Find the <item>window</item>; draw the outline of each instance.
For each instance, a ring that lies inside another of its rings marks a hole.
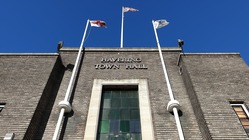
[[[5,103],[0,103],[0,113],[2,111],[5,106]]]
[[[231,103],[231,105],[237,115],[239,119],[247,134],[249,134],[249,113],[246,107],[243,103],[244,102],[240,103],[242,102],[238,103]]]
[[[91,96],[88,112],[84,135],[84,140],[96,140],[101,127],[98,129],[100,117],[106,117],[107,111],[103,113],[104,107],[101,107],[101,98],[103,98],[107,95],[101,95],[105,92],[116,92],[116,90],[107,90],[109,89],[114,89],[109,87],[115,86],[116,89],[119,86],[128,86],[124,89],[131,89],[131,87],[136,87],[136,91],[130,91],[133,92],[137,92],[137,96],[138,103],[134,103],[134,105],[139,107],[136,109],[134,108],[130,110],[121,110],[121,115],[124,120],[125,121],[121,122],[123,120],[111,120],[111,124],[108,122],[102,121],[100,125],[104,126],[103,127],[102,131],[107,134],[107,129],[109,135],[111,129],[111,133],[115,133],[117,127],[125,132],[126,131],[130,133],[135,134],[138,138],[140,137],[144,140],[154,140],[154,131],[153,127],[151,111],[150,102],[149,96],[148,83],[146,79],[118,79],[113,80],[99,79],[94,79]],[[132,115],[127,116],[127,112],[135,112],[133,117]],[[140,115],[140,127],[139,124],[138,119],[127,119],[130,118],[136,118]],[[118,116],[114,110],[112,118],[118,117]],[[120,90],[120,96],[127,96],[122,94],[121,92],[130,92],[126,91]],[[108,106],[107,103],[102,102],[103,106]],[[122,139],[121,137],[117,138],[116,137],[113,139]],[[123,102],[124,107],[125,106],[126,102]],[[139,133],[139,126],[141,131],[139,135]],[[115,102],[117,105],[121,103]],[[139,114],[138,114],[137,109],[139,110]],[[129,127],[127,126],[129,121]],[[111,104],[110,107],[111,109]],[[119,117],[120,119],[120,114]]]
[[[106,90],[104,89],[102,93],[99,121],[98,130],[98,140],[106,140],[115,139],[119,140],[124,139],[141,140],[140,116],[139,109],[139,103],[138,94],[137,90]]]

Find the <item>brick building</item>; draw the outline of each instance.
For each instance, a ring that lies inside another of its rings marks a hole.
[[[163,140],[168,139],[175,140],[179,139],[178,132],[174,116],[172,112],[167,111],[167,105],[170,100],[159,55],[157,49],[149,48],[129,49],[101,48],[85,48],[82,52],[82,57],[78,71],[69,100],[71,107],[70,112],[65,113],[59,131],[59,139],[71,140],[109,139],[148,139]],[[249,125],[247,106],[249,105],[249,68],[241,58],[239,54],[233,53],[189,53],[183,54],[181,48],[163,48],[162,50],[174,96],[181,106],[178,110],[182,131],[186,140],[216,139],[248,139]],[[0,139],[32,139],[53,139],[60,112],[58,104],[64,100],[72,73],[78,50],[73,48],[61,48],[57,54],[0,54]]]

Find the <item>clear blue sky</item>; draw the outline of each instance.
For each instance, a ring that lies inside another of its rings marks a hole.
[[[165,19],[171,23],[167,26],[158,30],[159,41],[162,47],[176,47],[178,38],[185,40],[184,52],[239,52],[244,60],[249,64],[248,46],[249,38],[249,0],[206,0],[204,1],[198,0],[107,0],[38,0],[33,1],[29,0],[0,0],[0,53],[21,52],[52,52],[56,52],[57,43],[62,39],[64,42],[64,46],[71,47],[79,47],[87,19],[98,19],[106,21],[108,28],[92,28],[91,32],[84,45],[86,47],[120,47],[121,6],[132,7],[141,10],[135,13],[129,12],[125,13],[124,30],[124,47],[156,47],[156,42],[151,21],[159,19]]]

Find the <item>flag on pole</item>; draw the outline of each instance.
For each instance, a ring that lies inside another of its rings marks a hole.
[[[154,20],[154,25],[156,29],[158,29],[168,25],[170,23],[165,20],[156,20],[155,22]]]
[[[90,22],[91,26],[96,27],[105,27],[106,25],[107,24],[103,21],[99,20],[91,20]]]
[[[124,8],[123,11],[126,12],[130,11],[133,12],[138,12],[139,10],[134,8],[128,7],[122,7]]]
[[[122,7],[122,15],[121,28],[121,37],[120,44],[120,48],[123,48],[123,33],[124,19],[124,13],[129,11],[134,12],[138,12],[139,10],[134,8],[128,7]]]

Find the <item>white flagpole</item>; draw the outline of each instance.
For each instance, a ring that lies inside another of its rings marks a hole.
[[[173,101],[168,103],[170,103],[174,102],[175,103],[174,101],[178,102],[177,103],[179,102],[175,100],[173,94],[169,79],[167,72],[166,66],[164,61],[160,45],[157,33],[153,19],[152,22],[153,26],[156,39],[158,48],[161,61],[162,65],[165,78],[169,94],[170,98],[171,101]],[[184,140],[184,137],[182,129],[180,122],[180,121],[177,108],[175,107],[174,106],[175,105],[169,104],[173,106],[173,111],[174,114],[177,127],[180,140]]]
[[[77,73],[77,69],[78,69],[80,63],[80,59],[82,51],[85,38],[87,29],[89,22],[89,20],[87,20],[87,22],[84,33],[81,43],[78,53],[76,60],[75,65],[73,69],[72,75],[70,81],[69,86],[66,93],[64,100],[67,101],[71,100],[70,99],[70,98],[72,91],[73,88],[71,87],[74,85],[75,79]]]
[[[88,18],[84,33],[78,53],[73,70],[71,77],[66,93],[64,100],[59,103],[59,107],[61,108],[60,113],[56,127],[53,137],[53,140],[57,140],[59,134],[59,130],[61,126],[63,117],[65,112],[70,112],[71,110],[71,106],[69,102],[70,98],[72,93],[73,87],[76,77],[78,70],[77,72],[80,63],[83,46],[86,34],[86,33],[88,26],[90,20]]]
[[[123,26],[124,22],[124,7],[122,7],[122,15],[121,28],[121,37],[120,44],[120,48],[123,48],[123,28],[124,24]]]
[[[153,26],[154,30],[157,43],[159,53],[162,65],[165,78],[168,89],[169,95],[171,100],[174,100],[174,98],[171,86],[169,80],[166,68],[164,61],[164,58],[163,58],[161,49],[157,33],[154,23],[154,21],[152,21]]]

